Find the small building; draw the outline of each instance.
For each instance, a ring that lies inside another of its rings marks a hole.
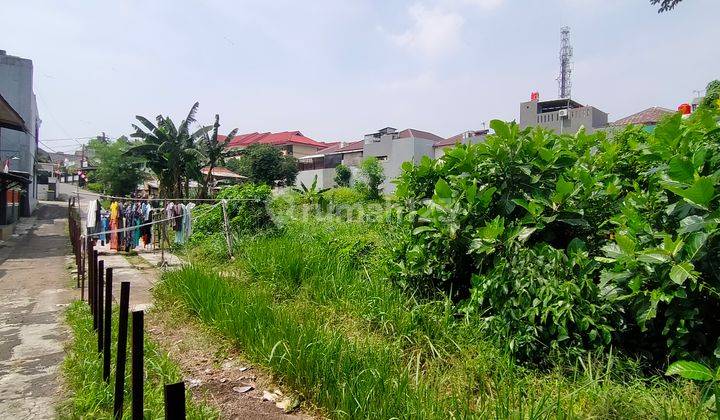
[[[485,129],[481,130],[472,130],[463,132],[434,144],[434,156],[436,159],[441,157],[445,154],[445,150],[454,147],[459,144],[475,144],[484,142],[489,130]]]
[[[210,179],[212,188],[214,189],[218,189],[220,184],[234,184],[239,183],[247,179],[247,177],[236,173],[227,168],[223,167],[214,167],[212,170]],[[202,175],[207,176],[210,171],[210,168],[206,166],[201,169]]]
[[[0,128],[0,160],[2,164],[1,170],[7,165],[9,173],[25,178],[28,182],[20,194],[19,212],[21,216],[29,216],[37,205],[37,186],[35,168],[40,122],[35,96],[33,90],[33,64],[31,60],[6,54],[5,50],[0,50],[0,93],[4,98],[4,102],[8,105],[20,116],[24,123],[24,129]]]
[[[539,101],[539,96],[534,94],[531,100],[520,104],[520,117],[519,124],[521,128],[540,126],[554,131],[559,134],[574,134],[583,126],[588,134],[608,126],[608,114],[592,106],[583,105],[571,99],[559,99],[544,101]]]
[[[668,115],[672,115],[676,111],[662,107],[654,106],[615,121],[610,124],[611,127],[624,127],[628,125],[639,125],[644,126],[645,130],[649,132],[653,131],[658,122]]]

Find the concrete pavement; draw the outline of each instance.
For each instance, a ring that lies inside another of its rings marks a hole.
[[[10,419],[46,419],[55,417],[54,403],[59,391],[58,370],[64,356],[63,343],[68,337],[68,333],[62,322],[62,313],[76,293],[70,288],[71,280],[66,266],[72,259],[67,233],[67,206],[61,203],[42,203],[34,217],[21,220],[16,229],[16,236],[0,246],[0,352],[0,417]]]

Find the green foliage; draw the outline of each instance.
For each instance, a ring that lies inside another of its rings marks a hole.
[[[191,134],[189,126],[195,122],[195,115],[199,106],[197,101],[191,108],[186,118],[177,127],[170,117],[158,115],[155,124],[145,117],[135,116],[144,128],[133,124],[136,131],[131,137],[142,139],[142,144],[135,145],[126,152],[126,156],[135,156],[143,159],[149,169],[153,171],[159,181],[160,187],[160,195],[181,198],[189,194],[189,182],[192,178],[196,180],[201,178],[200,168],[203,157],[197,147],[196,142],[211,127],[202,127]]]
[[[167,273],[155,290],[169,307],[189,311],[210,327],[234,341],[254,363],[267,369],[305,398],[337,418],[692,418],[701,417],[698,387],[687,382],[673,383],[651,376],[641,376],[636,363],[613,355],[586,354],[570,371],[564,367],[542,372],[519,366],[508,356],[487,341],[486,332],[479,329],[476,317],[460,317],[449,299],[427,301],[406,293],[385,279],[386,262],[393,258],[388,249],[396,240],[396,226],[381,223],[351,222],[339,218],[291,220],[281,230],[238,238],[234,261],[219,261],[208,267],[194,267]]]
[[[713,80],[707,84],[706,89],[705,96],[702,101],[702,105],[706,107],[720,108],[720,80]]]
[[[365,195],[360,192],[356,189],[348,187],[335,187],[323,193],[323,196],[327,199],[330,204],[349,206],[365,203]]]
[[[484,328],[521,358],[536,359],[538,348],[573,348],[571,352],[614,346],[652,357],[659,364],[669,355],[678,357],[720,354],[720,316],[718,312],[720,279],[712,267],[718,254],[718,198],[716,191],[720,162],[715,115],[703,110],[683,121],[678,113],[660,123],[652,135],[631,126],[608,140],[603,133],[559,136],[541,129],[520,130],[516,124],[491,121],[494,133],[482,144],[456,146],[435,162],[424,158],[418,165],[404,164],[396,193],[403,206],[406,234],[399,248],[394,278],[402,285],[429,294],[439,291],[451,292],[456,301],[467,300],[462,305],[465,312],[481,318]]]
[[[480,327],[498,342],[507,343],[509,350],[524,360],[540,362],[549,354],[578,354],[581,349],[602,349],[611,342],[611,333],[620,325],[615,299],[595,283],[593,277],[599,265],[590,258],[579,241],[571,245],[576,249],[566,254],[545,244],[528,247],[516,245],[506,261],[500,261],[487,273],[473,276],[471,297],[463,303],[464,313],[471,316],[482,310]]]
[[[666,12],[674,9],[682,0],[650,0],[651,5],[659,5],[658,13]]]
[[[317,185],[318,178],[316,174],[312,183],[308,188],[302,181],[300,188],[293,187],[293,191],[297,193],[301,203],[306,204],[316,204],[324,207],[327,203],[326,198],[322,195],[330,188],[318,188]]]
[[[228,158],[234,156],[239,152],[229,149],[228,146],[235,136],[238,130],[237,128],[233,129],[222,142],[218,140],[218,130],[220,125],[219,120],[219,115],[215,114],[215,122],[211,134],[206,131],[201,132],[199,140],[199,149],[203,156],[203,164],[208,167],[208,172],[203,181],[203,186],[200,192],[200,198],[203,198],[210,194],[211,182],[213,180],[212,173],[214,168],[223,165]]]
[[[295,157],[288,155],[284,155],[279,149],[267,144],[254,144],[241,151],[238,158],[228,161],[228,167],[232,170],[240,174],[248,177],[252,182],[266,184],[272,186],[277,184],[288,185],[293,185],[299,171],[298,161]]]
[[[359,191],[363,192],[368,199],[373,200],[378,200],[382,198],[382,190],[381,186],[385,179],[384,170],[379,160],[374,157],[369,157],[360,162],[360,175],[361,179],[356,182],[356,187]]]
[[[218,200],[227,199],[227,207],[228,219],[231,229],[235,232],[242,232],[251,233],[272,227],[272,222],[268,207],[271,191],[268,185],[243,184],[222,189],[217,196]],[[203,240],[207,237],[224,232],[224,220],[221,204],[204,204],[196,207],[193,211],[195,215],[191,240],[195,242]]]
[[[697,362],[681,360],[675,362],[669,366],[665,374],[669,376],[677,375],[683,378],[707,384],[706,385],[704,395],[705,406],[709,408],[714,408],[716,418],[720,419],[720,367],[715,370],[706,365]]]
[[[145,174],[142,168],[142,163],[141,159],[126,156],[127,151],[136,145],[125,137],[121,137],[110,143],[95,138],[87,144],[94,157],[92,163],[98,169],[89,172],[89,182],[87,187],[93,191],[118,196],[126,196],[135,191],[138,185],[143,181]]]
[[[340,187],[349,187],[351,178],[351,172],[350,168],[343,164],[339,164],[335,169],[336,174],[334,178],[335,183]]]

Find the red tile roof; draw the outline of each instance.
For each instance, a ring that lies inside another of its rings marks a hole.
[[[318,142],[305,136],[299,131],[284,131],[286,132],[270,133],[271,132],[260,133],[256,132],[234,136],[228,147],[245,147],[257,143],[278,146],[294,144],[299,144],[321,148],[325,148],[329,145],[326,143]],[[218,141],[225,141],[226,136],[218,136]]]
[[[624,126],[629,124],[642,125],[652,125],[656,124],[664,117],[675,112],[676,111],[661,107],[652,107],[639,112],[620,119],[610,124],[613,126]]]
[[[409,128],[404,130],[403,130],[398,133],[398,138],[408,138],[412,137],[425,139],[429,140],[436,141],[436,142],[446,140],[441,137],[431,133],[419,130]]]
[[[463,137],[466,132],[464,132],[443,140],[435,143],[432,147],[437,147],[452,146],[457,143],[462,141]],[[478,130],[474,132],[475,136],[479,136],[486,135],[490,130]]]

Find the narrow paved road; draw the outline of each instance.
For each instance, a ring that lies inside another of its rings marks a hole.
[[[55,417],[54,404],[59,391],[58,370],[64,356],[63,343],[67,337],[67,331],[62,324],[63,311],[75,294],[70,287],[70,278],[66,269],[67,257],[71,252],[67,235],[67,206],[61,202],[57,204],[41,204],[34,218],[22,219],[15,231],[20,235],[0,245],[0,417],[4,419],[42,419]]]

